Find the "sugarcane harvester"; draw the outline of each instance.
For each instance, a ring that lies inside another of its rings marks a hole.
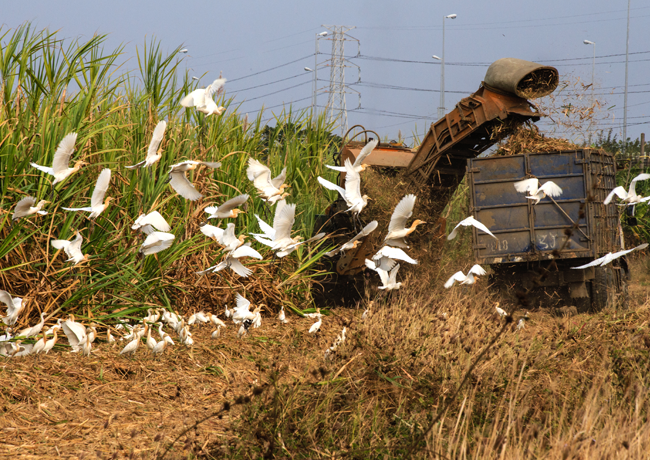
[[[546,96],[555,90],[559,82],[559,75],[557,69],[532,62],[513,58],[504,58],[495,62],[488,68],[484,80],[476,92],[460,100],[452,110],[439,120],[433,123],[417,150],[408,149],[400,145],[380,143],[365,160],[364,164],[383,167],[404,168],[407,179],[423,191],[428,189],[432,199],[437,205],[433,211],[434,216],[427,216],[427,221],[434,221],[445,207],[466,173],[467,160],[477,157],[499,141],[493,134],[497,125],[503,125],[502,133],[506,135],[527,121],[537,122],[543,115],[528,99]],[[336,270],[339,275],[354,275],[363,269],[365,258],[372,254],[372,244],[369,237],[354,250],[348,251],[337,263]],[[372,133],[379,139],[378,134],[363,129],[344,145],[339,155],[339,164],[343,165],[347,158],[354,162]],[[340,200],[329,207],[328,218],[332,218],[346,207]],[[345,173],[340,173],[340,185],[344,187]],[[363,134],[364,141],[355,140]]]

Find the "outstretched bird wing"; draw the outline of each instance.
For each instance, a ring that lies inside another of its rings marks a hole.
[[[103,204],[104,198],[110,184],[111,174],[111,170],[107,168],[102,170],[97,180],[91,199],[91,207],[95,208]]]
[[[562,193],[562,189],[555,183],[551,181],[547,181],[539,188],[538,192],[543,191],[547,196],[556,197],[560,196]]]
[[[445,288],[449,288],[453,286],[453,285],[456,281],[461,282],[465,281],[467,277],[464,275],[462,271],[458,271],[449,278],[448,280],[444,285]]]
[[[627,198],[628,194],[623,186],[618,186],[613,189],[608,195],[603,202],[604,205],[608,205],[612,200],[615,194],[617,196],[622,200],[624,200]],[[634,190],[632,184],[631,186],[631,190]]]
[[[29,210],[30,207],[34,206],[36,200],[32,197],[26,196],[19,201],[16,205],[14,209],[14,213],[11,220],[15,220],[25,216]]]
[[[360,166],[365,159],[374,149],[378,144],[379,140],[371,140],[364,146],[359,154],[356,158],[354,162],[353,166],[356,167]]]
[[[537,191],[539,182],[537,178],[532,178],[519,181],[513,184],[518,193],[523,193],[529,192],[534,195]]]
[[[181,196],[191,201],[197,200],[203,197],[189,181],[186,176],[184,171],[174,171],[169,173],[170,179],[170,184],[175,191]]]
[[[390,233],[395,230],[405,229],[407,221],[412,215],[412,213],[417,197],[412,194],[404,196],[395,208],[389,224],[388,231]]]
[[[78,134],[73,132],[66,135],[59,144],[54,156],[52,169],[54,174],[57,174],[64,171],[68,168],[70,158],[73,153],[75,144]]]
[[[167,123],[163,120],[158,123],[155,128],[153,132],[152,138],[149,145],[147,154],[147,158],[153,157],[157,155],[158,149],[163,138]]]

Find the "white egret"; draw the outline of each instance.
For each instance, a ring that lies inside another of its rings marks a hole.
[[[153,351],[157,344],[157,341],[152,337],[151,336],[151,328],[147,325],[145,328],[147,329],[147,333],[146,344],[149,349]]]
[[[250,257],[261,260],[264,258],[248,244],[242,246],[227,254],[226,259],[222,262],[216,265],[212,266],[205,270],[196,273],[200,276],[209,272],[215,273],[226,268],[231,268],[238,276],[247,277],[252,274],[252,270],[244,266],[239,259],[245,257]]]
[[[636,182],[650,179],[650,174],[644,173],[633,178],[630,184],[629,191],[626,192],[624,187],[618,186],[611,191],[603,202],[606,205],[610,203],[615,195],[623,201],[622,206],[636,205],[650,200],[650,197],[642,197],[636,194]]]
[[[41,166],[34,163],[30,163],[32,167],[51,175],[54,176],[54,181],[52,182],[52,186],[65,180],[66,178],[75,173],[84,165],[89,164],[83,161],[79,161],[75,162],[74,167],[69,169],[68,165],[71,157],[74,151],[74,147],[77,137],[77,133],[68,133],[59,144],[54,155],[52,167]]]
[[[115,338],[112,335],[109,329],[107,329],[107,342],[110,344],[112,344],[116,342]]]
[[[248,194],[242,194],[231,199],[216,207],[213,206],[204,208],[206,213],[210,214],[208,219],[219,218],[219,219],[232,218],[236,218],[239,214],[245,212],[237,208],[242,205],[248,200],[249,196]]]
[[[449,288],[453,286],[455,282],[459,282],[461,284],[475,284],[477,276],[482,276],[486,274],[486,272],[480,265],[476,264],[477,265],[472,266],[467,275],[464,275],[462,271],[459,271],[452,275],[444,285],[445,288]]]
[[[285,324],[289,322],[288,321],[286,318],[285,312],[284,310],[284,306],[282,306],[280,311],[278,315],[278,319],[280,322]]]
[[[349,250],[357,247],[361,242],[361,240],[367,236],[376,229],[378,225],[378,221],[372,221],[363,228],[357,235],[347,242],[341,246],[335,249],[324,254],[325,256],[332,257],[336,255],[340,252],[344,253]]]
[[[209,86],[204,89],[198,89],[193,91],[183,98],[180,102],[181,105],[186,108],[194,107],[199,111],[207,115],[215,114],[220,115],[226,109],[223,107],[218,107],[213,98],[216,92],[217,95],[222,92],[224,85],[227,80],[224,78],[220,78],[213,81]]]
[[[90,356],[92,346],[91,341],[89,336],[86,336],[86,340],[83,342],[82,347],[82,354],[85,356]]]
[[[229,311],[227,304],[223,307],[225,308],[224,314],[226,318],[230,318],[232,313],[230,309]]]
[[[540,187],[538,178],[531,178],[516,182],[513,184],[518,193],[529,193],[529,195],[525,197],[528,199],[535,200],[534,204],[538,204],[540,200],[546,197],[546,196],[557,197],[562,194],[562,190],[558,185],[551,181],[547,181]]]
[[[153,211],[146,215],[143,214],[138,217],[134,223],[131,228],[134,230],[139,230],[148,235],[154,232],[154,228],[161,232],[171,232],[171,227],[160,213],[156,211]]]
[[[210,313],[209,315],[209,319],[215,326],[220,327],[227,327],[226,323],[224,322],[215,315]]]
[[[232,315],[232,319],[235,324],[239,324],[246,320],[250,320],[252,322],[255,318],[256,314],[261,311],[261,306],[256,307],[253,312],[249,310],[251,303],[240,294],[237,294],[236,299],[236,306],[233,310]]]
[[[326,188],[330,190],[337,191],[345,201],[349,208],[345,211],[353,213],[356,217],[366,207],[367,203],[370,198],[366,195],[362,196],[360,191],[361,181],[360,174],[353,169],[352,164],[348,158],[347,158],[344,165],[346,169],[345,189],[320,177],[317,178],[318,182]]]
[[[159,341],[155,344],[151,350],[154,355],[161,354],[163,353],[165,349],[168,342],[167,341],[163,339],[164,340]]]
[[[604,266],[610,263],[614,260],[636,250],[640,250],[644,249],[648,247],[648,242],[631,249],[619,251],[615,253],[608,253],[604,256],[600,258],[596,259],[589,263],[581,266],[575,267],[570,267],[573,269],[583,269],[595,266]]]
[[[33,197],[27,196],[19,201],[14,208],[14,212],[12,216],[12,223],[22,218],[31,216],[35,214],[42,215],[47,215],[48,212],[42,210],[43,206],[51,202],[45,200],[41,200],[35,205],[36,201]]]
[[[126,166],[127,169],[136,169],[142,167],[148,167],[154,164],[160,160],[162,156],[161,151],[159,151],[159,147],[163,138],[167,123],[163,120],[158,123],[155,128],[148,149],[146,158],[143,161],[131,166]]]
[[[68,320],[62,322],[62,329],[68,340],[73,352],[78,352],[87,340],[86,330],[83,325],[75,321],[73,315],[69,315]]]
[[[458,232],[459,227],[464,226],[473,226],[482,231],[488,234],[497,240],[497,237],[491,233],[487,227],[472,216],[469,217],[459,222],[456,226],[448,236],[448,240],[451,240],[455,238]]]
[[[291,238],[291,232],[295,219],[295,204],[289,204],[282,207],[276,208],[273,227],[266,224],[256,215],[262,229],[266,233],[262,236],[259,234],[253,234],[254,238],[259,242],[267,246],[276,251],[276,256],[281,258],[293,252],[298,246],[321,239],[325,236],[325,233],[321,233],[303,242],[301,236]]]
[[[418,219],[414,220],[410,227],[406,227],[407,221],[412,215],[413,210],[417,197],[412,194],[404,196],[395,208],[391,217],[388,229],[388,233],[385,238],[386,244],[390,246],[408,247],[404,239],[405,237],[414,232],[417,226],[422,224],[426,224],[426,222]]]
[[[277,177],[271,179],[271,171],[269,168],[253,158],[249,158],[247,172],[247,178],[252,181],[260,196],[263,200],[273,204],[287,195],[283,193],[284,189],[290,186],[284,183],[287,173],[286,166]]]
[[[131,341],[121,350],[120,354],[129,354],[134,355],[136,352],[139,346],[140,340],[140,338],[136,336],[132,341]]]
[[[47,337],[45,333],[43,333],[41,338],[36,341],[32,349],[32,354],[38,354],[42,352],[45,347],[46,343]]]
[[[418,264],[417,260],[413,259],[409,256],[401,249],[397,248],[393,248],[389,246],[384,246],[374,255],[372,257],[373,261],[378,261],[384,258],[395,259],[404,261],[411,264]]]
[[[69,208],[63,207],[62,209],[69,211],[79,211],[90,212],[88,219],[96,219],[109,205],[110,201],[114,198],[110,197],[104,198],[110,184],[111,174],[111,170],[107,168],[103,169],[98,177],[91,199],[91,207],[73,208]]]
[[[53,330],[53,338],[46,341],[44,346],[41,352],[47,354],[55,345],[58,339],[58,329],[60,328],[52,328]]]
[[[217,168],[221,166],[221,162],[206,162],[189,160],[170,166],[168,181],[174,190],[181,196],[191,201],[197,200],[203,197],[189,181],[186,175],[186,171],[195,170],[198,166],[203,165],[213,169]]]
[[[371,140],[363,147],[359,154],[356,158],[352,166],[355,172],[360,173],[364,171],[369,165],[365,164],[362,164],[366,157],[371,154],[374,149],[375,149],[379,142],[378,140]],[[341,172],[346,172],[345,166],[337,166],[325,165],[327,168]]]
[[[500,318],[504,318],[504,317],[508,316],[508,313],[504,310],[499,307],[498,304],[497,304],[495,308],[497,313]]]
[[[396,277],[400,267],[399,263],[395,265],[389,271],[385,270],[378,266],[372,261],[366,259],[365,263],[367,267],[377,272],[382,282],[382,286],[379,286],[379,289],[386,290],[396,290],[400,288],[402,284],[401,282],[397,282]]]
[[[139,252],[146,256],[148,255],[155,254],[171,247],[176,236],[170,233],[154,231],[146,237],[145,241],[141,245]]]
[[[320,313],[320,309],[317,309],[317,311],[315,314],[311,314],[311,315],[315,315],[318,319],[314,324],[312,324],[308,331],[310,333],[314,333],[320,330],[320,328],[322,324],[322,316],[324,316]]]
[[[524,318],[520,318],[517,324],[516,330],[520,330],[524,328],[525,328],[525,323]]]
[[[77,230],[75,239],[69,241],[67,240],[51,240],[51,244],[55,249],[59,250],[63,249],[69,258],[66,262],[70,261],[74,262],[74,266],[75,265],[83,261],[88,261],[89,255],[84,255],[81,250],[81,246],[83,242],[83,238]]]
[[[7,292],[3,290],[0,290],[0,302],[4,303],[7,307],[7,316],[1,318],[6,325],[11,326],[15,324],[20,313],[24,307],[23,303],[23,299],[18,297],[13,297]]]
[[[19,332],[17,335],[18,336],[26,338],[32,337],[38,335],[41,331],[44,325],[45,320],[44,319],[45,314],[43,311],[40,315],[40,322],[34,326],[26,328]]]
[[[217,326],[217,329],[211,333],[211,338],[216,338],[220,337],[220,332],[221,326]]]
[[[21,345],[22,340],[17,340],[19,341],[15,342],[17,346],[17,350],[13,353],[12,357],[17,357],[26,356],[31,354],[34,346],[34,344],[23,344]]]

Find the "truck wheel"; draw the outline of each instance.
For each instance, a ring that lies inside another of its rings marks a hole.
[[[611,308],[615,306],[615,290],[616,290],[613,270],[609,267],[596,267],[595,272],[595,277],[591,283],[591,296],[592,312],[598,312],[606,308]]]

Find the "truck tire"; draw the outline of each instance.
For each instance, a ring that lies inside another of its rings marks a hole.
[[[595,277],[591,283],[591,296],[592,312],[598,312],[607,308],[611,308],[615,306],[615,299],[616,289],[613,270],[609,267],[596,267],[595,272]]]

